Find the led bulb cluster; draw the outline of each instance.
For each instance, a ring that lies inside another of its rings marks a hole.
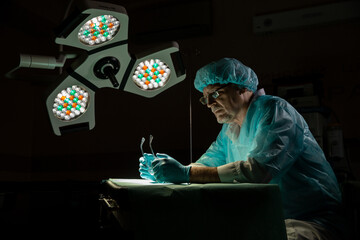
[[[78,37],[81,42],[87,45],[97,45],[105,42],[112,39],[119,30],[119,20],[114,17],[110,15],[104,15],[93,18],[85,23],[80,29],[78,33]]]
[[[67,121],[75,119],[82,115],[86,111],[88,104],[89,98],[89,94],[86,90],[76,85],[71,86],[61,91],[57,96],[54,101],[53,108],[53,112],[56,117],[62,120]]]
[[[140,62],[135,71],[132,77],[133,80],[141,89],[146,90],[151,90],[160,88],[164,86],[169,78],[170,74],[170,70],[166,63],[165,63],[158,59],[152,59],[141,62]]]

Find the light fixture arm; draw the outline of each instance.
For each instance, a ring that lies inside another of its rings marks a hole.
[[[56,58],[52,56],[31,55],[27,54],[20,54],[20,62],[18,67],[21,68],[21,67],[28,68],[50,69],[54,69],[57,67],[63,67],[67,59],[71,59],[76,57],[78,55],[74,54],[60,54],[59,58]]]
[[[75,58],[79,55],[75,53],[61,53],[58,58],[51,56],[34,55],[26,54],[20,54],[19,56],[18,65],[13,69],[7,73],[6,72],[6,77],[11,79],[16,77],[17,76],[13,74],[19,69],[22,68],[31,68],[44,69],[48,69],[52,70],[56,68],[61,68],[64,66],[67,59],[73,59]]]

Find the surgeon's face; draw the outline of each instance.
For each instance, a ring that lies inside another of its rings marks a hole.
[[[220,89],[218,89],[224,85],[216,84],[214,85],[209,85],[203,89],[203,93],[204,97],[208,99],[207,107],[210,108],[213,113],[217,119],[218,123],[231,123],[235,121],[239,113],[243,106],[243,100],[241,97],[242,92],[237,88],[232,87],[234,86],[229,85]],[[211,96],[216,90],[218,93],[216,98],[212,98]]]

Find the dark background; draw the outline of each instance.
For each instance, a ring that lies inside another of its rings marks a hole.
[[[187,73],[185,80],[153,98],[146,98],[126,92],[110,89],[100,89],[96,94],[95,112],[96,124],[94,130],[73,133],[59,137],[53,134],[46,110],[44,94],[52,80],[43,81],[45,75],[57,76],[58,71],[25,69],[23,79],[5,79],[4,74],[14,67],[19,53],[54,56],[59,55],[59,47],[55,42],[54,30],[63,20],[66,13],[75,7],[71,0],[57,1],[38,0],[34,1],[17,0],[5,2],[1,4],[1,96],[2,102],[0,158],[0,178],[1,190],[0,201],[1,225],[9,229],[27,228],[37,234],[45,228],[81,229],[85,231],[97,229],[98,205],[97,200],[101,181],[110,178],[138,178],[138,159],[141,155],[139,147],[141,137],[154,136],[153,146],[156,152],[167,153],[184,164],[196,161],[216,137],[221,127],[209,110],[197,101],[202,94],[194,89],[193,82],[197,69],[210,62],[225,57],[235,57],[257,73],[260,83],[267,93],[276,95],[276,84],[279,80],[288,85],[316,80],[321,86],[317,92],[322,106],[329,110],[325,115],[326,127],[337,123],[343,131],[345,158],[331,161],[340,181],[359,179],[360,160],[357,151],[360,142],[359,115],[360,91],[360,18],[258,34],[254,33],[252,24],[254,16],[317,6],[342,1],[316,0],[301,1],[225,0],[182,1],[178,0],[140,0],[108,1],[125,7],[129,16],[129,53],[140,52],[164,41],[174,40],[178,42]]]

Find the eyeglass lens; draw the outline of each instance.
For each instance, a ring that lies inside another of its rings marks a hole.
[[[208,94],[208,95],[206,98],[205,96],[201,97],[199,101],[204,105],[207,105],[208,103],[209,97],[211,100],[215,100],[220,94],[218,93],[218,89],[219,90],[227,86],[228,85],[225,85],[221,87],[212,92],[213,93]]]

